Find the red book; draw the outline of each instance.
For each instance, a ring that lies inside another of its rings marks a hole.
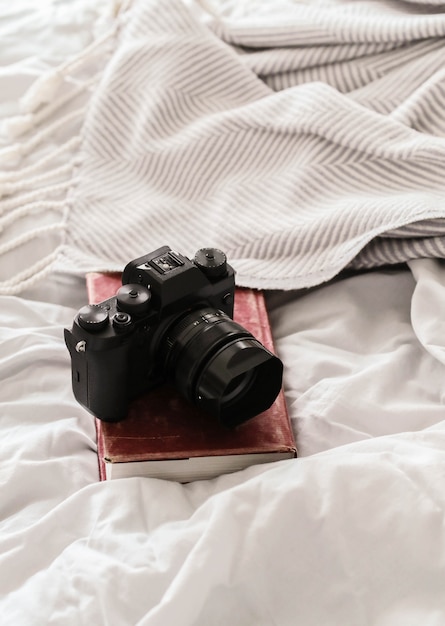
[[[287,412],[283,390],[279,394],[274,403],[268,410],[232,429],[223,426],[213,417],[205,413],[187,401],[172,387],[163,385],[137,398],[131,403],[127,417],[120,422],[113,423],[96,420],[99,466],[101,480],[133,476],[146,476],[188,482],[194,480],[211,478],[221,474],[239,470],[251,465],[296,457],[296,448]],[[237,289],[235,296],[234,319],[255,336],[264,346],[273,351],[272,337],[263,292],[247,289]],[[95,304],[113,296],[121,285],[121,274],[89,273],[86,278],[90,304]]]

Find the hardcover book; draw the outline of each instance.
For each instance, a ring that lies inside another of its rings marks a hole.
[[[149,391],[131,402],[127,417],[119,422],[106,422],[96,419],[97,438],[100,480],[106,480],[134,476],[146,476],[185,482],[212,478],[222,474],[243,469],[251,465],[296,457],[296,448],[288,416],[283,390],[281,390],[274,403],[268,410],[234,428],[228,428],[187,401],[173,388],[166,384]],[[238,288],[235,295],[234,319],[255,336],[267,348],[273,352],[272,337],[263,292]],[[121,274],[89,273],[86,278],[90,304],[96,304],[114,295],[121,285]]]

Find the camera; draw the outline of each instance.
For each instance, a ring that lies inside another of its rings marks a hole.
[[[98,304],[83,306],[75,317],[71,329],[65,329],[65,341],[71,356],[73,392],[78,402],[101,420],[116,422],[125,418],[131,399],[165,382],[171,382],[185,398],[229,426],[237,425],[268,409],[273,403],[281,388],[283,366],[281,361],[261,344],[253,335],[232,319],[235,293],[234,271],[223,252],[215,248],[205,248],[198,250],[193,260],[165,246],[126,264],[122,277],[122,285],[114,296]]]

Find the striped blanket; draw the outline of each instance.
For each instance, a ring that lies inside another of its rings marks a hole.
[[[188,254],[207,244],[225,250],[237,271],[237,284],[259,288],[288,289],[307,287],[329,280],[345,268],[362,269],[424,257],[443,257],[445,250],[445,137],[445,38],[445,13],[438,2],[290,2],[136,0],[119,15],[119,26],[94,57],[94,69],[100,71],[68,140],[78,140],[71,153],[72,169],[61,173],[67,188],[61,197],[60,240],[55,254],[48,259],[59,269],[77,272],[120,269],[129,260],[165,244]],[[81,72],[75,65],[64,74],[61,86],[90,80],[86,61]]]

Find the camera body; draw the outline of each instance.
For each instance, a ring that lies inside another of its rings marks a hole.
[[[73,392],[78,402],[100,419],[106,421],[119,421],[126,416],[131,399],[169,380],[173,382],[185,397],[231,426],[241,422],[269,407],[281,388],[282,363],[244,328],[232,320],[235,291],[234,269],[228,264],[224,253],[214,248],[205,248],[198,251],[193,261],[165,246],[127,264],[122,275],[122,286],[114,296],[98,304],[84,306],[76,315],[71,329],[65,329],[65,341],[71,356]],[[262,387],[271,374],[271,367],[279,376],[265,400],[255,401],[254,380]]]

